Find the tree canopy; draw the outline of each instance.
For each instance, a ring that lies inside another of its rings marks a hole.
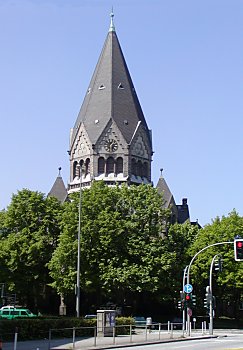
[[[205,291],[205,287],[209,284],[209,271],[212,260],[215,255],[221,256],[223,263],[223,268],[222,273],[213,273],[213,289],[219,300],[229,302],[227,303],[238,301],[237,306],[238,307],[241,296],[243,285],[243,268],[242,263],[234,261],[234,248],[233,241],[236,236],[241,236],[243,231],[243,218],[234,209],[228,216],[218,217],[210,224],[205,226],[199,233],[196,239],[189,250],[192,257],[203,248],[215,243],[226,242],[232,242],[211,247],[200,253],[192,264],[191,275],[192,280],[195,285],[202,290]]]
[[[163,288],[164,283],[171,268],[171,262],[174,258],[174,253],[166,251],[166,244],[161,234],[165,229],[167,210],[162,209],[163,199],[152,186],[126,186],[110,188],[101,182],[96,182],[90,189],[82,191],[81,216],[81,281],[82,289],[89,292],[96,290],[105,295],[116,295],[118,299],[124,298],[127,292],[135,292],[148,291],[153,292]],[[61,293],[73,292],[76,276],[77,244],[77,233],[79,198],[79,194],[74,194],[70,203],[66,203],[63,215],[62,228],[58,246],[49,265],[51,275],[54,279],[53,286]]]
[[[59,224],[59,217],[61,210],[61,204],[53,197],[47,198],[41,193],[24,189],[13,196],[11,203],[5,212],[0,213],[3,220],[0,239],[0,255],[1,267],[0,274],[1,280],[8,284],[9,289],[14,291],[18,296],[19,301],[31,305],[37,306],[40,296],[45,294],[46,287],[50,280],[49,273],[46,265],[50,261],[52,254],[56,247],[58,237],[60,233]]]

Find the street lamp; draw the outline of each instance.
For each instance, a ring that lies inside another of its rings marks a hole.
[[[79,317],[80,317],[80,250],[81,230],[81,216],[82,188],[82,164],[80,165],[79,163],[79,173],[80,179],[79,198],[79,211],[78,230],[78,243],[77,262],[77,274],[76,293],[76,316]]]

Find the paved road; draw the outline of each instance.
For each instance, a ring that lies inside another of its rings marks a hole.
[[[208,339],[192,340],[188,341],[184,341],[169,343],[146,345],[146,349],[147,350],[203,350],[207,349],[208,350],[243,350],[243,335],[228,335],[230,336]],[[144,345],[140,346],[136,346],[131,349],[133,350],[144,350],[145,346]],[[119,350],[124,350],[129,348],[125,347],[123,348],[119,348]]]

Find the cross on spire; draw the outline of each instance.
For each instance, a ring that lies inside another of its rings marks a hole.
[[[110,25],[109,32],[115,32],[115,28],[113,20],[114,17],[113,8],[112,6],[112,11],[110,15],[111,20]]]

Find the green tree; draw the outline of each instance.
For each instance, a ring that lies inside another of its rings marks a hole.
[[[207,249],[203,252],[199,254],[192,266],[191,273],[192,280],[201,290],[205,291],[205,287],[209,284],[209,271],[211,262],[214,255],[219,254],[223,260],[223,269],[222,273],[213,274],[213,287],[214,293],[220,301],[228,305],[228,310],[231,306],[236,317],[239,307],[239,303],[242,297],[243,279],[243,268],[242,264],[234,260],[234,255],[233,244],[234,238],[238,235],[242,235],[243,229],[243,219],[234,209],[228,216],[224,216],[221,218],[217,217],[211,224],[204,227],[199,234],[192,247],[190,252],[192,256],[205,247],[212,244],[222,242],[233,242],[229,244],[218,245]]]
[[[9,273],[3,276],[10,290],[18,295],[18,300],[31,306],[38,307],[41,301],[45,299],[47,286],[50,281],[49,272],[46,265],[50,261],[52,254],[56,247],[58,237],[60,233],[59,224],[59,216],[61,212],[61,204],[53,197],[47,198],[41,193],[24,189],[13,196],[11,202],[4,215],[4,226],[7,227],[7,233],[2,238],[0,242],[0,259],[3,267]]]
[[[83,291],[88,292],[95,291],[98,296],[112,296],[118,303],[132,293],[160,292],[165,289],[168,273],[172,275],[171,268],[172,264],[171,259],[175,259],[174,254],[166,249],[167,242],[161,237],[165,229],[164,224],[169,211],[162,209],[163,199],[153,187],[147,185],[135,186],[109,187],[101,182],[95,182],[90,189],[82,190],[81,235],[81,273],[80,278]],[[63,214],[62,231],[57,248],[49,265],[51,275],[54,281],[52,285],[61,294],[73,293],[76,280],[77,238],[79,195],[74,193],[71,203],[65,203],[65,209]]]
[[[188,221],[184,222],[186,223],[180,224],[177,223],[169,227],[167,238],[167,251],[175,255],[171,267],[173,272],[173,276],[170,276],[171,289],[177,293],[174,293],[175,298],[179,298],[179,291],[182,290],[182,284],[183,272],[185,268],[189,263],[191,259],[190,251],[191,245],[196,241],[200,231],[199,225],[193,225]]]

